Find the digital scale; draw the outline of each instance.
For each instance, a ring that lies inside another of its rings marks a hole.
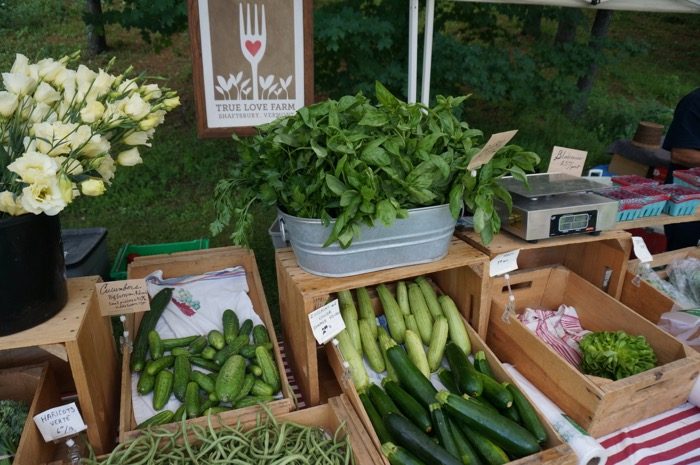
[[[608,187],[601,183],[578,177],[561,173],[527,175],[528,185],[512,177],[504,177],[498,182],[511,194],[513,202],[512,213],[508,213],[505,203],[501,201],[495,203],[501,219],[501,228],[527,241],[531,241],[572,234],[588,233],[596,234],[609,229],[615,224],[618,210],[618,202],[593,192]]]

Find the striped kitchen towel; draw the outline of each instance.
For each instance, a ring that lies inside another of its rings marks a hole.
[[[609,455],[606,465],[683,465],[700,464],[700,408],[689,403],[685,404],[612,433],[600,439],[601,445],[608,451]]]

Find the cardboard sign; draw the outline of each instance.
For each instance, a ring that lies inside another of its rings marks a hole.
[[[549,166],[547,172],[550,173],[563,173],[579,177],[582,173],[587,156],[587,152],[585,151],[562,147],[554,146],[550,160]]]
[[[494,257],[490,262],[489,275],[492,277],[504,274],[518,269],[517,260],[520,249],[517,249]]]
[[[496,152],[506,145],[514,137],[517,132],[517,130],[510,131],[494,134],[490,137],[488,141],[478,154],[476,154],[470,161],[467,167],[467,170],[473,170],[487,163],[492,159]]]
[[[50,409],[38,414],[33,417],[35,423],[46,442],[52,441],[77,434],[87,428],[79,412],[75,402]]]
[[[324,344],[341,332],[346,327],[340,313],[338,300],[336,299],[326,305],[312,312],[308,316],[313,334],[319,344]]]
[[[96,291],[101,312],[103,316],[113,316],[131,313],[149,311],[150,307],[149,296],[146,283],[144,279],[134,279],[130,280],[116,281],[100,283],[96,284]]]

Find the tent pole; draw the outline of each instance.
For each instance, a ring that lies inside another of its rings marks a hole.
[[[410,0],[409,7],[409,45],[408,68],[408,82],[407,101],[410,103],[415,103],[417,95],[417,71],[418,37],[418,21],[419,5],[418,0]]]
[[[426,0],[425,24],[423,58],[422,85],[421,102],[428,107],[429,104],[430,92],[431,74],[432,54],[434,18],[435,0]]]

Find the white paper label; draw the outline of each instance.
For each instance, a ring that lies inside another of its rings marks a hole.
[[[518,249],[494,257],[490,262],[490,268],[489,273],[490,277],[501,275],[518,269],[517,260],[520,250]]]
[[[312,312],[308,316],[310,325],[311,325],[313,335],[319,344],[324,344],[341,332],[346,327],[340,313],[338,300],[336,299],[324,306]]]
[[[101,313],[104,316],[114,316],[137,312],[145,312],[150,310],[150,301],[146,283],[144,279],[134,279],[130,280],[114,281],[98,283],[95,286]]]
[[[554,146],[551,156],[547,173],[563,173],[579,177],[582,173],[587,155],[587,151],[578,150],[564,147]]]
[[[653,258],[646,245],[643,238],[636,236],[632,237],[633,244],[633,248],[635,255],[640,261],[640,262],[645,263],[653,261]]]
[[[34,421],[46,442],[52,441],[77,434],[87,428],[79,412],[75,402],[47,410],[33,417]]]
[[[494,134],[490,137],[488,141],[479,153],[478,153],[472,158],[467,166],[467,170],[473,170],[489,162],[493,157],[497,151],[503,147],[514,137],[517,132],[517,130],[510,131]]]

